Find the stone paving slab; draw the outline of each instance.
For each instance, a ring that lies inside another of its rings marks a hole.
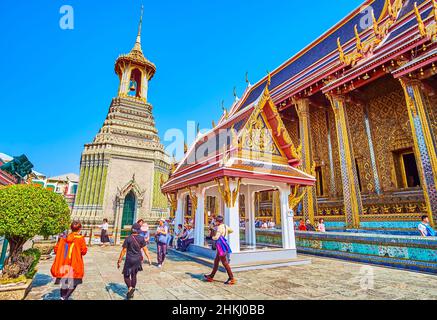
[[[247,299],[280,300],[332,299],[345,300],[376,300],[413,299],[424,300],[437,299],[437,277],[432,275],[338,260],[311,256],[312,264],[308,265],[249,271],[237,273],[237,285],[227,286],[220,282],[207,283],[202,280],[202,275],[210,272],[210,268],[195,262],[185,257],[170,252],[162,269],[156,267],[156,253],[153,246],[150,247],[154,266],[144,265],[143,272],[138,273],[138,285],[134,300],[242,300]],[[110,247],[102,248],[95,246],[90,248],[84,259],[85,265],[85,275],[83,283],[72,296],[72,300],[124,300],[127,292],[121,272],[117,269],[116,264],[121,247]],[[59,286],[54,285],[50,272],[52,260],[41,261],[31,290],[26,299],[31,300],[59,300]],[[227,278],[225,273],[218,271],[216,279],[224,282]]]

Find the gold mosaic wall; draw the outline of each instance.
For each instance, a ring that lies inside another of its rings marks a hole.
[[[437,141],[437,93],[430,97],[425,97],[426,101],[427,109],[428,114],[433,136],[434,136],[434,140]]]
[[[382,191],[391,191],[397,189],[397,185],[393,152],[408,148],[413,148],[414,143],[412,137],[408,114],[406,110],[404,94],[401,87],[397,82],[391,81],[386,81],[369,87],[366,91],[366,96],[369,100],[368,104],[369,108],[369,118],[375,151],[378,172],[380,180]]]
[[[327,136],[328,138],[328,131],[326,113],[327,111],[323,108],[313,108],[313,110],[310,114],[311,133],[312,145],[312,149],[313,159],[318,167],[322,167],[321,168],[323,180],[323,196],[328,196],[330,183],[329,150]]]
[[[359,105],[348,105],[346,110],[347,114],[350,133],[355,159],[359,169],[359,176],[361,183],[361,191],[363,194],[368,193],[372,193],[375,191],[374,180],[372,169],[368,139],[365,126],[365,116],[363,106]]]

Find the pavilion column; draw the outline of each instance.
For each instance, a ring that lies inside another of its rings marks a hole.
[[[204,208],[205,190],[203,189],[198,189],[200,190],[196,192],[197,202],[197,206],[195,214],[195,221],[194,240],[194,244],[198,246],[202,246],[203,248],[205,241],[205,219]]]
[[[225,220],[225,224],[229,226],[233,231],[228,237],[229,246],[234,254],[240,252],[240,239],[239,232],[240,234],[239,221],[239,198],[238,194],[233,204],[231,200],[229,206],[226,203],[224,208],[225,214],[224,218]],[[230,190],[235,190],[237,186],[236,182],[231,180],[229,183]]]
[[[289,207],[288,198],[290,194],[290,188],[279,188],[280,196],[281,219],[282,239],[283,249],[296,249],[294,228],[293,213]]]
[[[184,225],[184,216],[183,209],[184,195],[179,193],[177,195],[177,209],[175,213],[175,227],[178,228],[176,227],[180,224]]]
[[[313,159],[312,155],[311,134],[310,120],[309,103],[309,99],[301,99],[297,101],[297,111],[299,119],[300,140],[302,145],[302,166],[305,172],[310,173],[312,172]],[[305,220],[309,219],[312,225],[314,223],[314,218],[317,212],[316,188],[311,188],[305,195],[303,201],[303,213]]]
[[[256,236],[255,223],[254,200],[254,192],[251,192],[250,186],[248,184],[247,189],[247,190],[245,194],[245,202],[246,216],[245,235],[246,243],[248,246],[255,247],[256,245]]]
[[[355,162],[355,159],[347,120],[345,96],[328,96],[334,111],[337,134],[339,153],[343,190],[343,197],[345,212],[346,228],[359,228],[360,224],[359,215],[363,210]]]
[[[426,101],[422,87],[422,83],[418,80],[414,79],[400,79],[405,94],[407,107],[415,150],[421,183],[424,193],[426,203],[429,213],[430,224],[436,227],[437,219],[437,164],[436,151],[437,143],[432,137],[430,124],[426,110]]]

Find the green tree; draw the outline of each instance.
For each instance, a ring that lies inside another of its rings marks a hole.
[[[22,252],[23,246],[25,242],[37,235],[42,235],[46,237],[59,233],[68,228],[68,223],[70,220],[70,211],[68,205],[62,196],[39,186],[31,185],[21,184],[19,185],[13,185],[0,188],[0,235],[3,235],[9,241],[10,247],[10,253],[8,258],[5,262],[5,266],[17,262]]]

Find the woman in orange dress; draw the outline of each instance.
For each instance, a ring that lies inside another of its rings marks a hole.
[[[68,236],[60,238],[54,249],[56,256],[51,269],[52,276],[56,278],[55,284],[61,284],[60,292],[61,300],[68,300],[71,295],[80,283],[81,285],[84,274],[84,268],[83,257],[87,252],[87,248],[85,240],[83,236],[79,234],[82,227],[81,223],[78,221],[73,221],[71,225],[71,232]]]

